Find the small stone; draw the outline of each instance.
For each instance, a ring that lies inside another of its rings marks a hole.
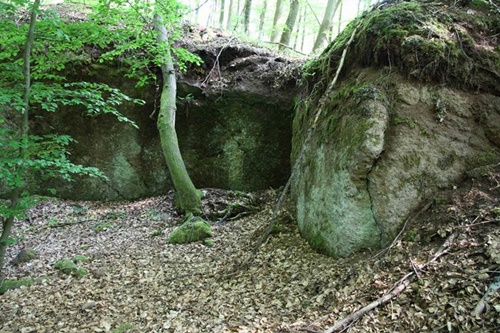
[[[83,310],[86,310],[91,309],[96,307],[97,303],[94,301],[88,301],[88,302],[81,306],[82,311]]]
[[[37,253],[34,249],[28,248],[23,248],[14,259],[12,262],[12,265],[16,266],[29,261],[37,257]]]
[[[478,275],[478,279],[481,280],[487,280],[489,278],[489,274],[487,273],[482,273]]]
[[[102,268],[97,268],[99,269],[95,269],[92,273],[95,278],[99,279],[106,276],[106,269]]]

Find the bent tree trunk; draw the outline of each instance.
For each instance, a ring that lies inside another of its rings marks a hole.
[[[186,213],[200,214],[202,192],[196,189],[191,180],[188,174],[180,152],[175,126],[176,102],[176,81],[173,63],[168,47],[168,40],[166,28],[158,14],[154,16],[154,27],[158,34],[157,39],[158,44],[167,48],[167,54],[161,67],[163,78],[163,83],[160,102],[160,109],[157,122],[157,126],[160,134],[161,145],[176,192],[175,203],[177,208]]]

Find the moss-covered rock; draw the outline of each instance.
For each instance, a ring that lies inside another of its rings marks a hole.
[[[69,275],[73,275],[79,278],[85,276],[89,273],[88,270],[80,265],[79,264],[88,262],[90,260],[88,257],[81,255],[75,255],[72,259],[66,258],[60,260],[55,263],[55,268],[59,270],[63,273]]]
[[[59,270],[63,273],[68,275],[74,273],[78,270],[78,267],[73,260],[66,258],[56,262],[55,267],[55,268]]]
[[[292,189],[297,211],[297,221],[302,235],[319,251],[335,256],[345,256],[360,250],[387,246],[399,232],[405,220],[439,189],[448,187],[460,179],[473,161],[482,165],[500,162],[499,128],[493,120],[500,116],[499,80],[498,49],[491,48],[479,50],[476,46],[459,46],[465,35],[491,43],[482,34],[487,31],[500,33],[499,20],[485,13],[478,12],[465,17],[463,8],[435,12],[443,5],[424,1],[410,2],[389,1],[356,21],[316,59],[305,66],[303,98],[297,109],[293,125],[292,160],[298,159],[314,118],[318,114],[319,118],[304,154]],[[333,89],[330,85],[337,70],[340,58],[355,28],[355,40],[350,46],[339,81]],[[454,22],[466,21],[469,29],[461,30]]]
[[[84,277],[84,276],[88,275],[89,271],[85,268],[81,267],[77,269],[74,273],[74,275],[78,278]]]
[[[197,188],[207,187],[253,191],[282,186],[289,174],[291,127],[293,112],[294,85],[282,87],[269,80],[280,76],[290,60],[280,59],[276,61],[272,54],[264,54],[258,63],[241,61],[236,71],[229,61],[246,60],[250,54],[238,48],[229,48],[224,45],[217,67],[221,70],[224,83],[217,89],[211,88],[211,82],[201,82],[211,69],[208,65],[210,53],[198,50],[204,61],[203,69],[199,67],[192,68],[178,78],[178,110],[176,116],[176,128],[180,147],[188,172]],[[136,87],[134,80],[126,78],[128,64],[104,63],[75,63],[73,67],[68,66],[66,76],[77,81],[102,82],[120,90],[132,97],[146,100],[145,106],[126,103],[118,108],[122,113],[137,124],[139,129],[118,121],[113,116],[104,115],[93,118],[85,116],[74,107],[61,109],[55,114],[44,112],[35,115],[36,121],[31,124],[34,133],[64,133],[72,136],[76,141],[71,147],[72,162],[98,167],[110,180],[106,181],[97,178],[79,177],[72,184],[52,180],[41,188],[56,188],[58,196],[71,199],[96,200],[112,200],[133,199],[164,194],[173,187],[161,148],[155,116],[150,114],[158,105],[156,87],[152,84],[140,89]],[[233,54],[224,54],[230,49]]]
[[[30,261],[36,258],[37,258],[38,255],[36,250],[29,248],[23,248],[14,259],[12,262],[13,265],[19,265]]]
[[[185,222],[174,230],[168,237],[167,242],[173,244],[185,244],[200,241],[212,237],[212,233],[210,225],[205,221],[201,218],[190,215],[186,218]]]
[[[90,259],[87,257],[83,255],[75,255],[73,259],[73,261],[77,264],[81,262],[88,262]]]

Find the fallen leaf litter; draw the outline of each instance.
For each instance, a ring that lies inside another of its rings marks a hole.
[[[7,263],[25,246],[37,251],[37,258],[15,266],[8,264],[5,270],[7,279],[33,278],[39,281],[33,285],[11,290],[0,297],[0,332],[291,332],[320,331],[386,293],[403,276],[412,270],[412,265],[422,265],[436,251],[446,234],[469,221],[474,212],[489,212],[485,205],[499,204],[497,197],[491,196],[475,208],[459,201],[470,199],[471,192],[464,193],[458,200],[431,210],[420,224],[417,238],[403,236],[384,257],[373,259],[374,251],[347,258],[334,259],[315,253],[301,237],[293,223],[287,223],[285,230],[272,236],[249,268],[228,275],[230,267],[246,258],[249,249],[268,220],[271,209],[268,204],[255,214],[213,225],[214,247],[207,247],[199,243],[184,245],[172,245],[165,242],[166,237],[181,220],[172,208],[172,195],[131,202],[112,203],[80,202],[52,199],[41,203],[30,211],[30,218],[18,223],[15,234],[21,240],[9,249]],[[453,250],[418,276],[418,281],[411,283],[405,291],[386,306],[375,309],[349,328],[349,332],[432,332],[491,332],[500,329],[500,305],[498,291],[490,296],[483,313],[473,317],[472,312],[499,273],[498,248],[500,233],[498,221],[462,229]],[[89,261],[80,264],[91,272],[82,278],[60,274],[54,267],[55,261],[78,255],[87,256]],[[212,200],[211,208],[220,209],[228,192],[209,189]],[[445,213],[456,218],[436,222],[432,217],[442,218]],[[475,223],[497,217],[482,215]],[[156,230],[161,230],[160,236],[151,237]],[[69,223],[56,228],[55,223]]]

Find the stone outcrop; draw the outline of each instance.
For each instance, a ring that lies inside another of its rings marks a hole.
[[[294,104],[295,79],[285,75],[297,62],[278,57],[268,51],[241,44],[235,39],[231,39],[231,47],[226,46],[229,37],[213,35],[211,41],[191,40],[187,46],[204,61],[200,67],[193,66],[178,76],[178,109],[176,123],[180,146],[186,165],[195,185],[199,188],[207,187],[240,190],[256,190],[281,186],[287,179],[290,167],[291,131]],[[43,188],[56,188],[59,197],[88,200],[109,200],[132,199],[163,194],[173,188],[160,146],[155,110],[159,103],[156,87],[152,85],[138,89],[132,80],[126,78],[127,68],[122,64],[87,64],[75,68],[68,74],[72,80],[107,83],[132,97],[146,100],[146,105],[127,104],[120,107],[120,111],[138,125],[138,129],[106,115],[93,118],[85,117],[77,109],[62,110],[56,114],[40,114],[32,123],[33,130],[38,133],[51,133],[68,134],[78,141],[71,148],[71,158],[74,163],[98,167],[110,179],[105,181],[93,178],[77,178],[75,182],[50,181],[44,184]],[[193,31],[192,39],[201,34]]]
[[[363,249],[375,249],[389,245],[402,228],[406,219],[428,202],[433,200],[440,189],[448,189],[461,180],[467,170],[500,161],[499,129],[500,105],[500,54],[495,39],[486,37],[499,33],[499,26],[486,9],[460,8],[442,10],[444,6],[435,2],[407,2],[389,1],[351,24],[319,57],[305,68],[305,90],[294,120],[293,159],[297,159],[314,117],[320,111],[320,119],[314,131],[292,188],[300,231],[315,249],[333,256],[345,256]],[[354,32],[355,37],[349,48],[339,83],[332,90],[327,89],[335,74],[347,42]]]

